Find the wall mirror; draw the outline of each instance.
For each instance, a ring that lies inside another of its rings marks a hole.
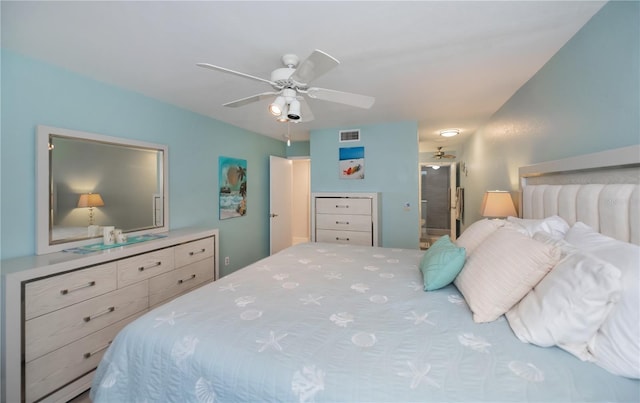
[[[36,206],[37,254],[44,254],[80,246],[102,242],[103,226],[113,226],[130,235],[168,231],[168,150],[167,146],[96,134],[38,125],[36,139],[37,177]]]

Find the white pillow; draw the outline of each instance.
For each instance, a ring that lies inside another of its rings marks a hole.
[[[563,258],[568,255],[579,251],[579,249],[563,239],[558,239],[554,237],[550,234],[543,231],[539,231],[534,233],[532,238],[537,241],[559,248],[561,252],[561,257]]]
[[[524,219],[516,217],[507,217],[507,222],[513,224],[523,233],[532,236],[537,232],[542,231],[549,234],[555,239],[562,239],[570,228],[569,224],[559,216],[555,215],[542,219]]]
[[[614,265],[621,271],[622,291],[620,300],[612,310],[596,334],[589,342],[589,349],[594,358],[595,363],[615,374],[633,378],[640,378],[640,246],[616,240],[599,233],[579,221],[568,232],[565,239],[572,244],[582,250],[588,251],[595,256]]]
[[[552,246],[541,243],[517,231],[505,227],[497,230],[487,237],[468,259],[459,275],[454,282],[472,310],[474,322],[491,322],[506,312],[529,292],[548,272],[558,261],[560,257],[560,250]]]
[[[483,219],[473,223],[467,228],[463,232],[457,239],[455,242],[458,247],[464,247],[466,251],[466,257],[470,256],[473,251],[490,235],[496,230],[505,225],[505,220],[499,219]]]
[[[582,252],[576,252],[568,255],[564,258],[516,305],[507,312],[506,316],[513,331],[520,340],[545,347],[557,345],[584,360],[591,358],[587,348],[588,341],[594,336],[614,305],[619,300],[621,290],[620,271],[612,265]]]

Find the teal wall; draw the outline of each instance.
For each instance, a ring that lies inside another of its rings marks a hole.
[[[310,156],[310,141],[300,141],[298,142],[291,142],[291,146],[286,148],[286,157],[306,157]]]
[[[418,248],[419,239],[418,150],[418,140],[417,123],[410,121],[369,126],[347,127],[311,131],[310,136],[311,166],[311,182],[312,192],[381,192],[381,245],[387,247]],[[365,152],[365,177],[361,180],[340,179],[338,170],[339,148],[364,146]],[[339,143],[338,132],[345,129],[360,129],[362,141]]]
[[[462,176],[462,184],[465,188],[465,227],[479,219],[479,210],[484,191],[491,189],[511,190],[517,207],[518,170],[520,166],[632,145],[640,143],[640,1],[608,3],[555,55],[481,128],[464,145],[462,154],[457,160],[466,162],[468,176]]]
[[[35,254],[35,129],[39,124],[163,144],[169,146],[169,187],[170,227],[207,226],[219,228],[221,256],[230,256],[230,265],[226,268],[220,258],[222,274],[226,274],[268,255],[269,251],[268,190],[269,155],[285,156],[286,143],[260,135],[100,82],[79,75],[11,52],[2,50],[2,68],[1,175],[1,255],[2,259]],[[218,159],[221,155],[247,160],[248,182],[248,211],[246,216],[218,221],[217,177]]]

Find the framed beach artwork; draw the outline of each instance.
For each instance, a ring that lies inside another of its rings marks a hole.
[[[339,175],[340,179],[364,179],[364,147],[351,147],[347,148],[339,148]]]
[[[221,156],[219,158],[219,219],[222,220],[246,215],[247,177],[247,164],[246,160]]]

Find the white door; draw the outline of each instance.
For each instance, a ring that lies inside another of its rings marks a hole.
[[[458,211],[457,208],[457,178],[456,171],[457,163],[450,163],[450,178],[449,182],[450,186],[449,190],[450,194],[449,201],[450,199],[450,229],[451,227],[450,238],[451,240],[455,240],[457,236],[456,232]]]
[[[274,156],[270,156],[270,254],[273,254],[292,245],[292,188],[293,166],[292,161],[284,158]]]

